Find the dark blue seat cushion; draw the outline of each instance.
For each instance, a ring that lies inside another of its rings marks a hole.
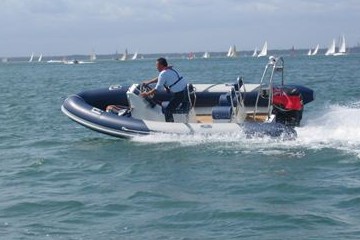
[[[221,94],[219,97],[218,105],[221,106],[231,106],[231,102],[230,93],[224,93],[226,94]],[[236,107],[237,103],[237,95],[235,94],[234,93],[233,98],[234,107]]]
[[[212,108],[212,118],[215,119],[231,119],[232,115],[232,107],[230,106],[216,106]]]

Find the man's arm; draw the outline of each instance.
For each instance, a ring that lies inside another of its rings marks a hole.
[[[152,89],[149,91],[140,93],[140,96],[145,97],[147,97],[148,96],[156,93],[156,89],[154,89],[156,88]]]
[[[158,81],[158,77],[156,77],[150,80],[142,82],[147,85],[153,83],[157,82]]]
[[[140,93],[140,96],[145,97],[150,95],[155,94],[156,90],[155,88],[153,89],[152,89],[149,91]],[[158,81],[158,77],[156,77],[152,79],[147,81],[145,81],[142,83],[146,85],[150,84],[155,83]]]

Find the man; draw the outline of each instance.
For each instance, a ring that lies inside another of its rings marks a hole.
[[[179,75],[179,73],[170,66],[168,64],[165,58],[158,58],[156,61],[156,67],[159,72],[159,76],[143,83],[145,84],[149,84],[157,82],[155,88],[147,92],[141,93],[141,96],[145,97],[150,95],[155,94],[161,90],[161,88],[165,88],[167,91],[172,93],[172,96],[170,100],[168,105],[165,110],[165,118],[166,122],[174,122],[173,113],[176,108],[183,102],[186,92],[187,81],[183,77]]]

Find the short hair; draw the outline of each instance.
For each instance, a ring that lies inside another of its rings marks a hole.
[[[157,59],[157,62],[161,65],[167,67],[168,65],[167,60],[165,58],[161,57]]]

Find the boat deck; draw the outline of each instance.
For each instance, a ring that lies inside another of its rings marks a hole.
[[[266,122],[264,121],[268,120],[268,115],[267,113],[263,114],[259,114],[259,113],[254,116],[251,112],[251,114],[247,114],[246,121],[261,122]]]
[[[245,120],[245,121],[256,122],[265,122],[268,118],[268,114],[263,113],[259,114],[259,113],[254,116],[253,115],[252,113],[248,114]],[[208,114],[204,114],[200,115],[196,115],[196,122],[199,123],[213,123],[213,120],[212,115]]]
[[[197,123],[213,123],[213,120],[212,115],[208,114],[210,115],[196,115],[196,119]]]

